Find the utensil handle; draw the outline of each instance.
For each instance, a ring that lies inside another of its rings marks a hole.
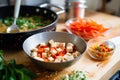
[[[15,6],[14,9],[15,7],[14,13],[14,17],[17,18],[18,18],[19,10],[20,10],[20,6],[21,0],[16,0]]]
[[[42,4],[38,7],[53,7],[59,9],[59,11],[57,11],[53,10],[57,13],[55,14],[59,14],[57,15],[64,13],[65,11],[64,7],[60,6],[61,5],[56,5],[48,3],[43,3],[45,4]]]

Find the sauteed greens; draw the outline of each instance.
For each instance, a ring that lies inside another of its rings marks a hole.
[[[52,22],[48,19],[44,17],[38,16],[32,16],[26,17],[28,16],[24,17],[20,16],[20,18],[19,16],[16,23],[19,27],[21,32],[25,31],[32,30],[36,29],[41,28],[51,23]],[[5,18],[0,20],[0,32],[6,32],[7,27],[11,25],[12,25],[14,18],[12,17],[7,17]]]
[[[11,59],[9,63],[6,62],[3,56],[3,52],[4,51],[0,50],[0,80],[31,80],[31,78],[33,78],[37,77],[37,75],[26,68],[21,64],[16,64],[15,60],[13,59]]]

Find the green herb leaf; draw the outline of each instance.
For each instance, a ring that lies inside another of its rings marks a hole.
[[[102,51],[100,47],[101,46],[97,46],[96,48],[100,53]]]
[[[22,68],[22,70],[25,74],[34,78],[38,76],[26,68]]]
[[[11,59],[9,63],[6,63],[6,62],[3,56],[3,52],[4,51],[0,50],[0,80],[31,80],[31,78],[33,78],[37,77],[37,75],[29,70],[30,69],[25,68],[24,65],[20,64],[16,64],[16,63],[15,59]]]

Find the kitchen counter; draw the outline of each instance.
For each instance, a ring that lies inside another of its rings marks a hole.
[[[73,70],[80,70],[84,71],[87,76],[89,79],[90,80],[107,80],[119,69],[120,65],[120,45],[117,45],[117,47],[114,54],[109,60],[101,61],[96,61],[92,59],[88,56],[87,52],[84,53],[86,54],[83,54],[80,60],[76,63],[70,67],[65,69],[66,70],[58,71],[54,71],[56,72],[52,71],[44,70],[43,68],[39,68],[33,63],[31,61],[24,53],[22,50],[18,51],[5,51],[5,53],[4,55],[7,61],[8,61],[12,58],[16,58],[15,59],[18,65],[19,64],[24,64],[26,67],[34,72],[35,72],[40,76],[36,79],[33,80],[58,80],[60,76],[62,76],[66,74],[67,73],[68,73]],[[87,11],[85,15],[85,17],[94,19],[96,21],[105,25],[110,26],[112,27],[112,31],[107,38],[111,38],[116,36],[120,36],[120,17],[114,16],[111,15],[98,12],[91,11]],[[59,14],[59,20],[57,26],[57,30],[55,31],[61,32],[66,31],[65,28],[64,24],[65,22],[65,14],[61,14],[60,16]]]

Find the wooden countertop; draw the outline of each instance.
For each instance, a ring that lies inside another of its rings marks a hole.
[[[64,70],[60,71],[52,72],[54,71],[49,71],[39,68],[33,63],[31,61],[24,53],[21,49],[21,51],[5,51],[5,56],[6,60],[10,60],[11,58],[15,58],[16,62],[19,64],[23,64],[28,68],[34,72],[36,72],[39,76],[39,78],[33,80],[58,80],[60,76],[65,75],[67,73],[68,73],[73,70],[80,70],[84,71],[89,79],[90,80],[108,80],[111,76],[113,74],[119,69],[120,65],[120,45],[118,45],[113,56],[108,60],[102,61],[96,61],[92,59],[88,56],[87,52],[84,54],[83,55],[79,61],[72,66]],[[87,11],[85,17],[87,17],[92,18],[100,23],[110,26],[114,27],[113,28],[112,33],[106,38],[111,38],[116,36],[120,36],[120,18],[118,17],[106,14],[92,11]],[[60,32],[65,30],[65,25],[64,27],[65,19],[65,14],[61,14],[63,15],[59,15],[59,20],[57,25],[57,29],[56,31]]]

